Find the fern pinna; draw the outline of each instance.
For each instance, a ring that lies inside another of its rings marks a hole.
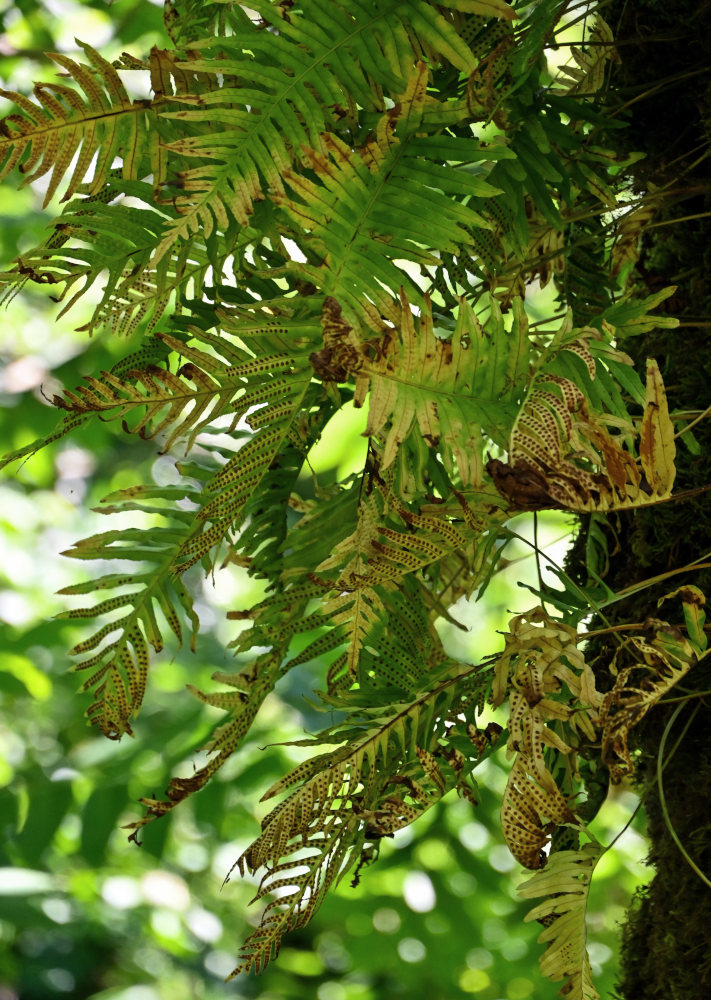
[[[306,741],[317,752],[265,793],[278,801],[234,867],[260,878],[257,899],[277,892],[241,951],[236,972],[265,967],[286,932],[308,920],[333,884],[376,857],[383,837],[412,822],[451,790],[471,798],[471,773],[504,743],[514,759],[502,805],[502,831],[517,860],[538,872],[521,890],[524,897],[546,897],[530,914],[545,921],[543,971],[571,997],[595,998],[584,942],[586,889],[602,849],[587,830],[586,783],[607,768],[614,782],[630,771],[629,729],[706,652],[702,593],[681,588],[688,637],[661,619],[620,642],[618,675],[600,688],[584,653],[581,623],[610,593],[562,578],[564,591],[540,590],[538,607],[513,619],[504,650],[471,665],[447,657],[434,625],[459,597],[483,596],[509,538],[512,513],[553,508],[602,514],[670,498],[674,477],[674,431],[658,366],[650,360],[645,387],[619,345],[626,335],[675,320],[652,313],[667,292],[639,302],[627,294],[620,276],[634,255],[623,221],[644,206],[630,200],[624,165],[604,149],[597,108],[616,54],[608,24],[588,7],[583,22],[567,0],[507,4],[504,0],[391,0],[193,3],[166,3],[167,47],[109,62],[85,44],[86,63],[55,54],[62,81],[36,85],[32,98],[6,91],[15,108],[1,124],[1,175],[48,180],[45,203],[64,203],[43,243],[23,253],[1,276],[7,298],[29,281],[50,284],[66,310],[92,287],[101,291],[86,330],[142,337],[138,353],[54,397],[65,417],[53,434],[5,457],[5,465],[98,418],[180,454],[178,481],[169,487],[145,483],[106,498],[102,511],[141,510],[152,526],[108,530],[79,542],[68,554],[84,560],[129,560],[133,566],[65,589],[69,595],[97,594],[97,602],[65,615],[97,620],[93,632],[72,650],[94,696],[88,716],[111,739],[129,733],[150,676],[150,657],[169,633],[195,643],[198,621],[183,573],[235,559],[265,583],[265,599],[233,617],[250,623],[234,640],[237,670],[214,675],[220,689],[195,695],[226,713],[208,744],[207,764],[150,799],[132,835],[200,789],[238,748],[266,697],[285,672],[316,662],[324,677],[320,699],[344,720]],[[302,496],[311,451],[342,406],[367,407],[367,455],[361,472]],[[547,53],[561,31],[578,24],[578,41],[561,70],[548,65]],[[534,319],[530,289],[552,284],[555,313]],[[507,703],[504,734],[488,713]],[[121,76],[144,92],[132,99]],[[575,849],[559,850],[562,828]]]

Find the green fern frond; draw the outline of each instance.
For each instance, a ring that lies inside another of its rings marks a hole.
[[[283,672],[281,666],[282,650],[279,646],[275,651],[258,656],[249,667],[238,673],[216,672],[211,679],[228,686],[228,690],[205,693],[188,684],[188,690],[203,703],[222,709],[228,713],[228,717],[215,729],[203,750],[209,755],[208,762],[186,777],[174,776],[165,791],[165,799],[141,798],[141,803],[147,810],[141,819],[130,824],[132,830],[131,839],[137,841],[142,828],[156,819],[166,815],[188,797],[203,788],[238,748],[266,698]]]
[[[72,414],[65,417],[59,422],[51,433],[43,438],[37,439],[11,452],[7,453],[0,458],[0,471],[8,465],[16,461],[30,457],[45,447],[63,438],[87,421],[85,416]]]
[[[378,22],[385,17],[372,11],[368,20],[359,23],[343,12],[334,24],[334,10],[311,6],[308,17],[295,15],[283,19],[280,7],[258,0],[254,8],[267,24],[279,25],[278,34],[253,27],[220,40],[219,56],[210,59],[210,43],[203,44],[204,59],[195,56],[181,65],[186,71],[225,75],[232,84],[181,102],[195,106],[162,113],[165,119],[186,123],[187,135],[169,144],[172,154],[209,161],[183,172],[178,204],[182,215],[158,248],[159,258],[176,239],[188,240],[197,231],[209,236],[215,225],[226,228],[230,216],[246,226],[255,201],[263,199],[266,188],[283,193],[282,175],[303,146],[315,144],[320,134],[338,121],[337,106],[347,105],[354,90],[366,107],[372,107],[378,96],[368,76],[376,67],[379,78],[389,84],[396,80],[393,63],[377,47]],[[365,62],[361,60],[370,43],[374,51]],[[401,44],[407,40],[398,24]]]
[[[241,525],[245,506],[260,490],[270,470],[278,468],[281,453],[295,444],[306,447],[305,432],[298,422],[310,389],[312,370],[302,359],[296,359],[290,366],[289,377],[265,382],[252,394],[255,408],[245,418],[253,432],[243,445],[215,475],[206,490],[207,501],[201,509],[200,519],[206,526],[202,533],[191,536],[181,551],[179,560],[181,571],[203,559],[212,548],[223,540],[233,525]],[[314,400],[322,394],[317,390],[311,393]]]
[[[187,438],[186,450],[190,448],[201,431],[221,418],[231,417],[227,432],[234,432],[240,419],[252,409],[282,400],[299,363],[295,359],[283,356],[261,358],[233,367],[202,352],[200,357],[201,367],[189,360],[174,373],[167,367],[152,366],[143,370],[135,369],[122,379],[104,371],[99,379],[87,375],[87,384],[54,399],[55,405],[74,413],[98,412],[124,421],[125,429],[151,439],[159,434],[167,434],[163,449],[168,451],[179,438]],[[192,353],[178,341],[165,335],[162,339],[183,353]],[[126,416],[137,411],[145,411],[130,427],[125,421]],[[270,378],[261,380],[266,370]]]
[[[226,3],[222,0],[165,0],[164,5],[163,19],[165,27],[174,44],[179,47],[183,46],[190,48],[190,44],[214,34],[221,36],[242,28],[249,22],[248,14],[236,3]]]
[[[139,207],[122,204],[106,204],[103,198],[109,199],[121,190],[115,180],[107,183],[102,192],[102,198],[75,199],[68,204],[55,224],[53,233],[41,244],[23,253],[12,271],[1,277],[11,287],[26,280],[55,286],[59,292],[58,301],[66,300],[59,315],[64,314],[99,281],[104,282],[101,297],[86,328],[90,330],[105,324],[124,334],[131,334],[145,314],[152,313],[156,323],[164,310],[172,293],[186,281],[182,274],[175,280],[166,266],[153,296],[144,294],[150,279],[149,258],[165,222],[165,216],[146,205]],[[150,185],[134,182],[131,193],[135,197],[150,198]]]
[[[18,165],[26,184],[52,171],[44,201],[47,205],[70,168],[74,157],[78,153],[64,197],[68,198],[75,194],[90,170],[94,157],[98,156],[92,174],[90,193],[97,193],[105,182],[115,157],[122,157],[124,179],[139,178],[139,166],[145,166],[150,158],[151,146],[158,139],[146,126],[146,117],[152,105],[149,100],[131,101],[115,68],[88,44],[81,43],[90,65],[78,63],[62,54],[52,53],[50,57],[78,86],[79,90],[56,83],[37,83],[34,92],[36,103],[13,91],[0,91],[0,95],[12,100],[21,112],[7,116],[0,125],[0,179]]]
[[[356,152],[334,134],[322,135],[317,146],[302,151],[311,175],[290,168],[283,175],[291,194],[274,196],[294,225],[294,238],[306,254],[309,248],[322,263],[317,267],[307,263],[298,266],[298,271],[341,304],[352,323],[366,319],[364,303],[370,298],[387,317],[390,308],[383,289],[396,292],[403,285],[412,301],[422,305],[423,295],[408,274],[403,261],[438,266],[438,254],[473,250],[472,231],[492,227],[484,215],[488,202],[501,191],[487,182],[486,163],[511,154],[502,146],[487,147],[475,139],[449,139],[445,136],[423,134],[423,111],[435,101],[427,92],[429,69],[420,62],[393,110],[380,118],[373,138]],[[460,165],[443,164],[449,153],[462,159]],[[427,218],[427,241],[423,240],[423,222]],[[472,172],[470,164],[477,164],[477,173]]]
[[[181,94],[176,99],[184,107],[160,113],[163,119],[185,123],[186,135],[168,144],[173,156],[206,161],[182,172],[177,200],[181,215],[157,249],[160,258],[176,240],[190,241],[198,231],[208,236],[215,227],[225,229],[231,217],[246,226],[256,201],[274,195],[284,196],[283,176],[307,148],[319,149],[321,133],[337,133],[342,120],[355,129],[357,103],[365,113],[383,110],[383,91],[402,92],[411,70],[412,37],[465,73],[474,70],[475,59],[442,6],[461,8],[461,2],[439,5],[419,0],[394,4],[385,9],[373,0],[360,0],[357,10],[350,5],[324,7],[312,4],[303,12],[291,9],[287,17],[279,5],[257,0],[253,7],[262,19],[262,29],[273,24],[277,32],[252,28],[220,39],[219,54],[212,55],[212,43],[204,42],[190,60],[178,65],[187,72],[226,75],[225,86],[190,98]],[[510,17],[513,12],[504,4],[496,4],[497,16]]]
[[[93,635],[75,645],[70,652],[74,655],[95,652],[72,669],[91,672],[81,690],[95,689],[95,700],[87,711],[88,718],[111,739],[118,739],[125,733],[132,733],[130,721],[137,713],[144,696],[149,666],[149,644],[157,653],[163,648],[165,627],[160,625],[156,612],[160,614],[180,644],[183,634],[181,616],[190,622],[193,648],[199,624],[188,590],[176,574],[177,554],[196,530],[194,513],[177,507],[177,501],[187,498],[197,500],[189,485],[175,487],[148,488],[140,487],[120,491],[106,498],[106,506],[97,510],[102,513],[116,513],[126,510],[137,510],[160,519],[152,528],[131,527],[112,530],[83,539],[64,555],[83,560],[129,560],[142,565],[140,572],[114,573],[64,588],[60,594],[76,595],[108,590],[116,593],[93,606],[62,612],[59,617],[72,620],[110,617]],[[145,502],[154,499],[160,500],[158,505]]]
[[[253,625],[230,644],[236,654],[250,654],[256,647],[270,647],[268,652],[253,656],[248,666],[234,673],[216,672],[211,679],[228,687],[224,690],[203,692],[188,684],[188,689],[203,703],[224,710],[228,715],[215,729],[203,750],[210,757],[204,765],[186,777],[177,776],[172,778],[163,799],[145,798],[141,800],[147,811],[142,819],[131,824],[134,840],[142,827],[169,812],[186,798],[202,789],[238,748],[253,722],[264,700],[276,683],[294,664],[285,662],[294,634],[308,628],[309,624],[304,625],[304,613],[310,602],[323,596],[323,587],[315,583],[307,583],[300,586],[288,587],[282,593],[271,596],[247,612],[232,612],[227,616],[234,620],[253,619]]]
[[[32,456],[56,441],[60,440],[91,419],[94,413],[68,413],[58,423],[51,433],[34,441],[0,458],[0,470],[13,462]],[[155,365],[165,360],[168,354],[165,344],[155,339],[141,345],[139,349],[124,357],[111,368],[110,376],[119,379],[127,379],[130,372],[147,365]]]

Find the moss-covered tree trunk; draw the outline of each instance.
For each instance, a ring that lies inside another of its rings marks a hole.
[[[609,142],[647,155],[635,169],[639,191],[664,190],[662,206],[645,238],[638,268],[639,283],[652,291],[674,284],[678,290],[665,306],[682,320],[679,329],[628,340],[623,346],[643,372],[646,356],[658,359],[673,409],[695,411],[711,405],[711,208],[709,144],[711,133],[711,5],[708,0],[684,5],[645,0],[633,4],[616,0],[602,12],[616,35],[621,62],[611,88],[611,104],[627,103],[629,128],[611,135]],[[707,1000],[711,995],[711,889],[687,863],[674,840],[667,817],[684,847],[701,871],[711,878],[711,694],[711,670],[701,663],[674,692],[675,701],[657,706],[636,732],[638,790],[643,794],[651,841],[650,861],[656,873],[632,906],[624,932],[619,991],[623,1000]],[[661,505],[621,517],[616,525],[619,547],[611,562],[607,583],[617,591],[662,574],[670,574],[664,581],[644,589],[609,610],[613,622],[641,622],[657,614],[657,598],[684,584],[698,585],[711,601],[711,570],[683,568],[696,561],[711,563],[711,494],[705,493],[684,501]],[[676,492],[711,483],[711,419],[706,418],[692,429],[700,448],[695,455],[678,441]],[[667,812],[665,817],[657,781],[657,757],[667,729],[663,786]],[[569,562],[571,572],[580,572],[585,524]],[[603,672],[613,650],[611,645],[596,648],[598,671]]]

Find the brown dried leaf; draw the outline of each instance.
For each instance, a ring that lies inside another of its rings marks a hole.
[[[655,502],[670,496],[675,474],[674,460],[675,452],[673,425],[669,417],[663,383],[656,362],[649,360],[647,364],[647,389],[645,409],[642,420],[639,463],[628,448],[635,429],[631,424],[622,426],[623,434],[613,435],[608,428],[610,420],[603,414],[591,413],[580,389],[569,379],[554,375],[541,376],[533,386],[512,430],[509,446],[509,464],[493,458],[486,467],[500,493],[508,500],[512,510],[566,509],[578,511],[601,511],[632,508]]]
[[[685,675],[698,658],[694,648],[679,630],[663,622],[654,621],[654,636],[650,639],[632,637],[624,648],[633,653],[636,661],[620,670],[612,689],[603,696],[599,713],[599,724],[602,729],[601,759],[609,767],[612,782],[616,784],[634,770],[628,745],[629,731],[637,725],[650,708]]]

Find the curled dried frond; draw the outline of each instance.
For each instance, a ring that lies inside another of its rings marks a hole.
[[[686,586],[668,595],[659,602],[679,594],[682,599],[686,624],[686,635],[677,627],[656,619],[649,619],[646,637],[630,636],[621,650],[617,652],[612,667],[616,674],[615,684],[603,697],[600,709],[599,724],[602,731],[602,761],[608,766],[613,782],[619,782],[634,770],[628,743],[630,732],[659,700],[666,693],[683,678],[695,663],[707,654],[707,639],[703,629],[705,597],[697,587]]]
[[[644,409],[639,434],[639,458],[630,450],[629,441],[636,434],[630,421],[615,435],[609,427],[620,421],[591,409],[582,390],[568,378],[554,374],[538,376],[516,421],[509,444],[509,463],[491,459],[487,467],[499,490],[516,510],[565,509],[576,511],[601,511],[634,508],[669,498],[675,475],[674,428],[669,416],[663,383],[656,361],[648,360]]]

